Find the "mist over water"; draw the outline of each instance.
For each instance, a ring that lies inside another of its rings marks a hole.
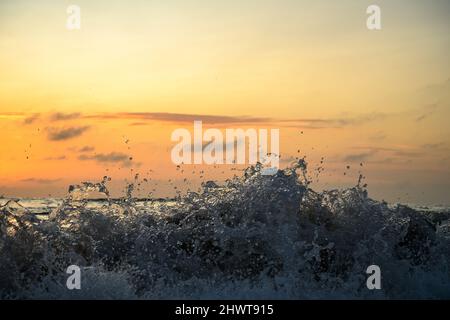
[[[96,183],[87,182],[69,187],[66,199],[15,200],[2,199],[0,210],[0,296],[7,299],[26,298],[112,299],[241,298],[303,299],[328,298],[401,298],[450,298],[450,210],[420,210],[370,199],[361,178],[353,188],[317,192],[311,189],[306,162],[301,159],[272,176],[261,175],[261,165],[247,168],[241,176],[232,178],[220,185],[212,181],[204,181],[201,192],[189,192],[172,199],[154,199],[138,200],[133,198],[134,184],[129,184],[122,199],[111,199],[107,186],[109,178]],[[374,264],[380,266],[382,275],[382,290],[368,290],[366,286],[366,268]],[[72,263],[82,268],[81,290],[68,290],[65,285],[68,275],[64,272]],[[104,200],[90,200],[88,195],[93,192],[104,194]]]

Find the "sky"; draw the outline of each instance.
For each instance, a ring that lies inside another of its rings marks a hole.
[[[111,187],[118,196],[123,190],[124,180],[133,181],[136,172],[147,179],[138,192],[138,196],[164,195],[206,178],[221,180],[235,173],[230,166],[208,167],[185,167],[182,174],[170,160],[171,132],[178,128],[192,129],[194,119],[203,121],[206,128],[279,128],[282,163],[286,164],[295,157],[306,156],[312,173],[322,164],[325,169],[313,183],[313,188],[326,189],[354,186],[360,173],[364,174],[370,196],[393,202],[450,205],[450,61],[449,56],[450,2],[446,0],[421,1],[417,0],[376,1],[352,0],[335,1],[269,0],[223,1],[207,0],[125,1],[99,0],[43,1],[0,0],[0,122],[2,149],[0,156],[0,195],[11,197],[65,196],[68,185],[85,181],[99,181],[105,175],[112,176]],[[366,28],[367,6],[377,4],[381,9],[381,30],[371,31]],[[81,30],[66,29],[67,7],[72,4],[81,7]]]

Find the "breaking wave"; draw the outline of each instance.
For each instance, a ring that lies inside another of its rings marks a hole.
[[[450,211],[422,211],[399,205],[394,206],[370,199],[360,181],[354,188],[317,192],[311,189],[306,178],[306,163],[302,160],[272,176],[262,175],[260,165],[247,168],[241,177],[235,177],[220,185],[210,181],[203,183],[201,192],[191,192],[171,200],[137,200],[132,197],[132,184],[123,199],[110,199],[107,187],[108,177],[97,183],[85,183],[71,187],[65,200],[46,203],[50,215],[38,214],[19,200],[10,200],[0,207],[0,297],[8,299],[168,299],[227,298],[314,299],[321,298],[344,299],[349,298],[414,299],[450,298]],[[66,289],[66,268],[73,264],[82,267],[82,290]],[[382,274],[382,290],[368,290],[366,268],[374,264],[380,266]],[[105,201],[88,200],[85,195],[93,190],[105,194]]]

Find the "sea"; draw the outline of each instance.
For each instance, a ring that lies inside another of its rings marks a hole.
[[[0,198],[0,299],[450,299],[450,208],[441,206],[416,206],[409,204],[394,204],[371,199],[365,186],[360,183],[351,188],[314,191],[305,177],[306,162],[299,162],[270,176],[261,174],[261,165],[249,167],[240,175],[221,183],[205,180],[200,192],[189,192],[170,199],[134,198],[131,190],[122,198],[110,198],[107,186],[108,176],[97,182],[86,182],[71,186],[66,198],[25,199]],[[81,290],[70,290],[67,285],[68,269],[73,264],[81,269]],[[367,285],[370,280],[369,266],[379,266],[382,287],[374,289]],[[103,194],[102,198],[93,199],[88,196],[93,191]]]

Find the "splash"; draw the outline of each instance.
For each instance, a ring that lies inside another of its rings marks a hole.
[[[84,199],[92,192],[98,192],[105,195],[109,199],[110,194],[106,184],[108,181],[112,181],[110,177],[105,176],[100,183],[83,182],[79,185],[70,185],[69,187],[67,200],[71,201],[75,200]]]
[[[317,192],[311,189],[305,159],[301,159],[272,176],[263,175],[261,164],[247,168],[240,177],[235,177],[220,185],[212,181],[203,182],[200,192],[190,192],[171,200],[154,200],[140,201],[132,196],[138,177],[126,189],[126,195],[121,199],[111,199],[106,185],[110,179],[106,177],[99,183],[85,183],[70,187],[67,198],[54,208],[48,219],[39,219],[16,201],[10,201],[0,208],[0,295],[4,298],[120,298],[124,299],[223,298],[284,298],[288,299],[311,298],[450,298],[450,211],[422,211],[399,205],[394,206],[370,199],[360,176],[358,183],[354,188]],[[64,286],[66,277],[65,270],[72,263],[83,267],[83,290],[70,292]],[[382,290],[371,291],[366,288],[366,268],[373,263],[381,267],[383,282]],[[86,198],[92,191],[104,193],[108,201],[94,201]]]

